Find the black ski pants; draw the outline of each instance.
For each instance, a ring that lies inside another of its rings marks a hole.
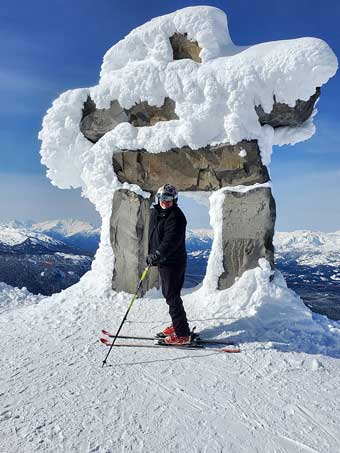
[[[183,306],[183,302],[180,296],[180,294],[184,281],[186,263],[167,266],[159,266],[159,272],[161,280],[162,292],[167,304],[169,305],[169,312],[175,332],[177,336],[186,336],[190,335],[190,332],[185,311]]]

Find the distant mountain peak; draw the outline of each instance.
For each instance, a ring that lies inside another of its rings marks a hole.
[[[193,229],[188,229],[186,234],[187,238],[189,238],[193,236],[200,238],[208,237],[208,238],[212,239],[214,235],[213,229],[203,228],[195,228]]]
[[[22,244],[26,243],[37,244],[39,243],[44,244],[49,244],[58,245],[63,244],[62,241],[55,240],[49,236],[43,234],[43,233],[31,231],[30,229],[18,228],[13,228],[9,226],[4,226],[0,228],[0,243],[7,246],[13,246]]]
[[[56,220],[49,220],[41,222],[34,223],[32,226],[33,229],[40,231],[46,232],[53,231],[60,234],[65,237],[72,236],[76,234],[99,234],[100,229],[95,227],[89,223],[81,220],[75,219],[58,219]]]
[[[14,229],[29,229],[35,221],[33,220],[22,220],[14,219],[6,222],[0,222],[0,227],[8,227]]]
[[[274,244],[276,248],[285,249],[303,250],[310,249],[329,250],[340,251],[340,232],[329,233],[310,231],[312,230],[298,230],[291,232],[276,232],[274,238]]]

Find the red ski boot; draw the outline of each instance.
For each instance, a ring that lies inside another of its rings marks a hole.
[[[178,336],[174,333],[172,333],[164,338],[164,343],[167,345],[186,345],[191,344],[191,337],[190,335],[186,336]]]
[[[165,337],[170,335],[174,333],[174,329],[173,325],[169,325],[171,326],[166,327],[163,331],[156,334],[156,338],[165,338]]]

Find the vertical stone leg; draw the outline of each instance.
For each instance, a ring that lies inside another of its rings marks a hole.
[[[138,195],[131,191],[123,189],[115,191],[113,199],[113,205],[110,223],[110,236],[113,252],[115,256],[115,262],[112,281],[112,288],[117,291],[124,291],[133,294],[136,290],[141,275],[146,266],[145,260],[148,249],[148,233],[150,213],[150,201]],[[158,269],[152,266],[149,276],[143,285],[143,290],[138,294],[142,295],[147,290],[153,287],[159,287],[158,280]]]
[[[272,195],[270,188],[263,187],[254,189],[244,193],[232,192],[225,192],[225,198],[223,206],[223,228],[222,232],[223,250],[223,263],[224,271],[219,278],[218,285],[218,289],[224,289],[233,285],[236,277],[240,277],[244,271],[258,267],[258,258],[266,258],[274,269],[274,259],[273,240],[276,215],[275,201]]]

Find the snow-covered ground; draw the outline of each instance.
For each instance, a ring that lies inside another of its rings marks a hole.
[[[96,288],[93,272],[86,274],[78,284],[48,298],[33,296],[19,290],[0,285],[0,301],[7,304],[8,298],[12,298],[12,310],[0,315],[1,345],[1,377],[0,450],[6,452],[115,452],[119,451],[148,452],[170,451],[175,452],[339,452],[340,438],[338,424],[340,413],[340,324],[312,314],[286,285],[279,273],[269,282],[270,269],[263,260],[260,267],[245,273],[231,289],[217,293],[206,293],[203,286],[183,296],[190,321],[207,337],[232,338],[241,344],[241,354],[226,354],[207,350],[199,351],[152,349],[114,348],[105,368],[101,367],[107,348],[98,342],[100,329],[106,328],[114,331],[119,325],[130,299],[129,295]],[[157,295],[136,300],[124,329],[125,334],[153,334],[169,322],[166,305]]]

